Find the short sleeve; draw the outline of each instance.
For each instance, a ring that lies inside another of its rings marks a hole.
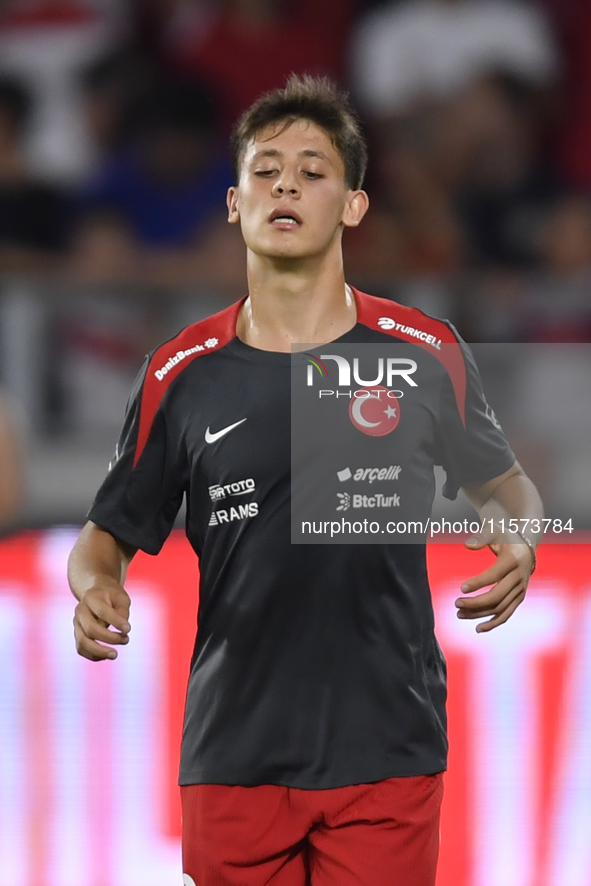
[[[144,385],[149,361],[147,357],[130,395],[124,423],[107,475],[88,514],[88,519],[123,541],[150,554],[158,553],[172,529],[183,499],[188,477],[186,454],[180,434],[171,433],[164,402],[159,404],[152,420],[146,440],[138,453],[138,433],[144,396]]]
[[[458,336],[466,374],[465,410],[463,418],[457,398],[457,394],[448,375],[444,377],[440,398],[435,450],[435,463],[443,466],[446,473],[446,480],[443,490],[443,496],[454,500],[460,487],[473,483],[483,483],[509,470],[515,462],[515,456],[493,411],[486,400],[479,372],[470,349]]]

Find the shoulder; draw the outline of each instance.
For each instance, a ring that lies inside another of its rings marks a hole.
[[[358,309],[358,324],[398,341],[408,342],[429,353],[437,360],[450,379],[462,422],[465,422],[466,396],[468,384],[468,368],[470,364],[469,350],[453,326],[448,321],[432,317],[418,309],[354,290]]]
[[[416,308],[403,305],[388,299],[373,296],[354,289],[358,311],[358,323],[396,338],[426,346],[436,351],[440,351],[443,344],[449,345],[458,344],[462,341],[453,326],[446,320],[433,317]]]
[[[172,338],[163,343],[149,355],[145,375],[146,381],[152,380],[156,383],[165,382],[165,387],[196,359],[222,349],[236,334],[236,320],[242,302],[238,302],[215,314],[185,328]]]
[[[236,321],[242,302],[238,302],[218,313],[185,328],[178,334],[161,345],[148,356],[141,374],[141,383],[138,387],[135,401],[139,404],[138,432],[134,463],[134,467],[143,450],[163,398],[173,381],[179,377],[185,369],[197,360],[222,349],[229,341],[235,337]]]

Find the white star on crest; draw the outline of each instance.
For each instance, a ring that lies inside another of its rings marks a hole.
[[[397,416],[397,411],[394,407],[388,406],[386,410],[384,410],[385,415],[386,414],[387,418],[393,418]]]

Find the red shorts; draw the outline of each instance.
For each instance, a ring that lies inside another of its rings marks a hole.
[[[444,778],[440,774],[388,779],[380,782],[323,790],[307,790],[271,785],[254,786],[192,785],[181,788],[183,816],[183,862],[185,886],[312,886],[434,886],[439,845],[439,817]]]

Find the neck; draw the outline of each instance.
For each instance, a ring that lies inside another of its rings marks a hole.
[[[308,259],[299,263],[266,259],[249,252],[247,264],[249,295],[241,310],[237,324],[237,336],[247,344],[265,350],[290,352],[294,344],[325,343],[339,337],[354,326],[356,321],[356,305],[352,291],[346,286],[341,256],[337,262],[327,262],[325,258],[313,263]]]

